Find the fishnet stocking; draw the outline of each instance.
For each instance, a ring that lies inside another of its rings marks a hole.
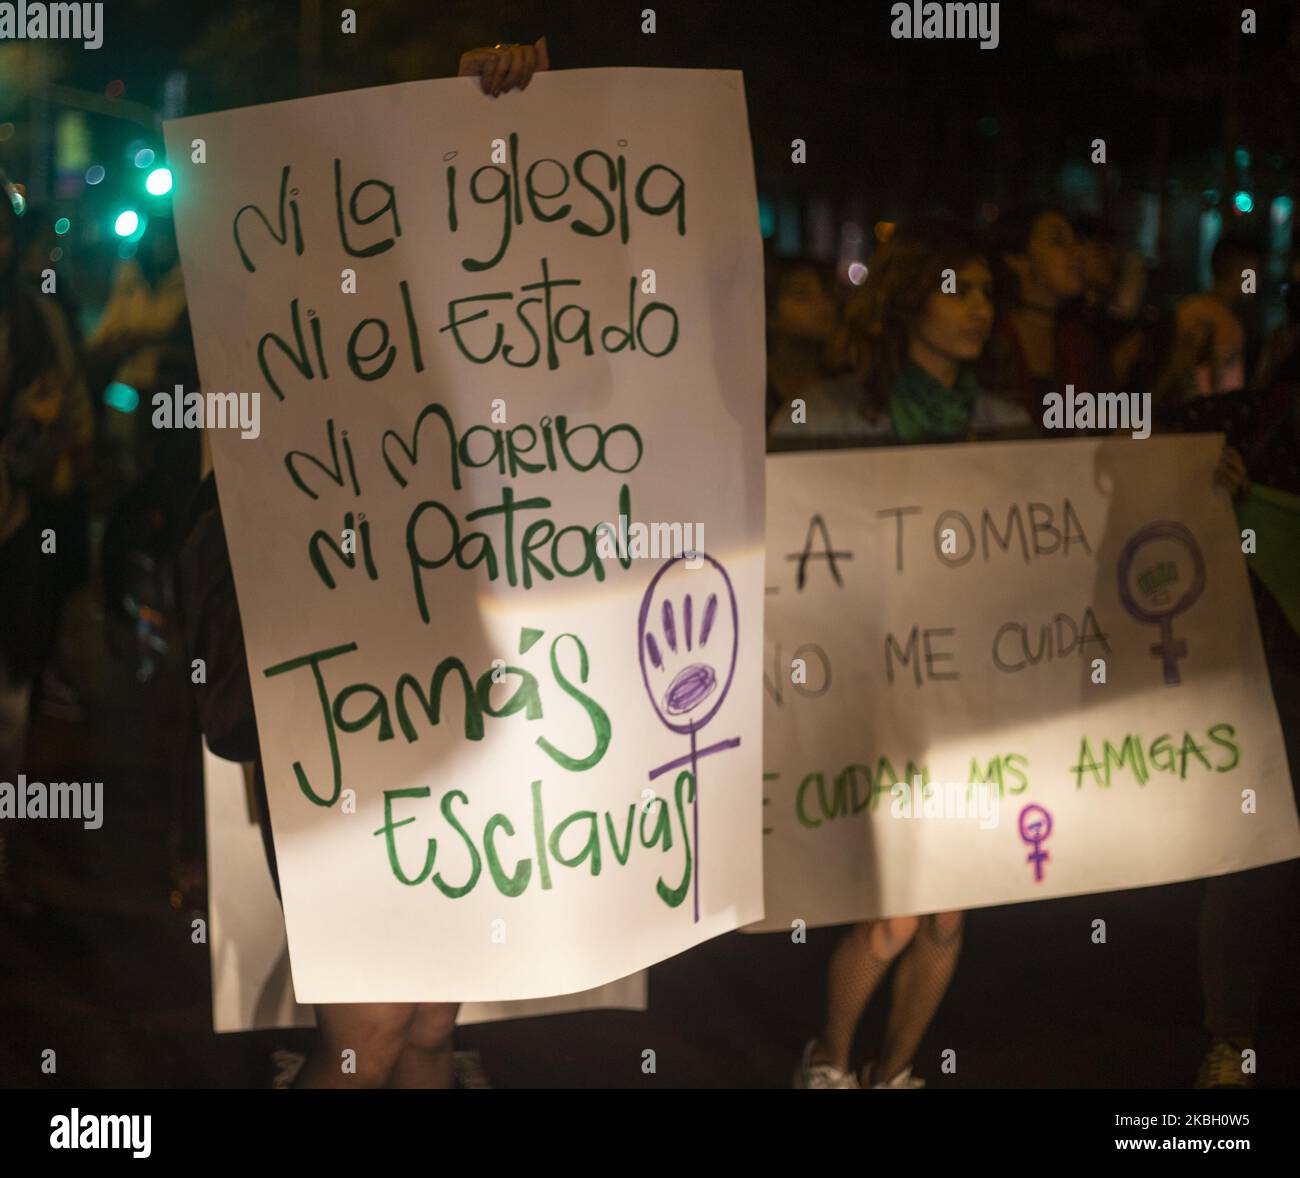
[[[881,1053],[866,1079],[868,1083],[888,1081],[909,1064],[948,987],[960,952],[962,940],[962,913],[924,916],[917,933],[900,959],[893,985],[892,1002]]]
[[[915,920],[897,920],[868,922],[854,926],[840,939],[833,952],[829,970],[826,1020],[815,1058],[847,1071],[854,1033],[872,995],[893,961],[906,945],[915,927]]]

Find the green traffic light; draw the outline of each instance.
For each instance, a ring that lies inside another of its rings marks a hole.
[[[170,169],[163,167],[159,167],[150,172],[146,180],[146,189],[151,195],[160,196],[169,193],[173,186],[173,178]]]
[[[123,413],[133,413],[139,406],[139,394],[137,390],[120,382],[114,382],[106,387],[102,398],[106,404]]]
[[[133,210],[128,209],[121,212],[114,221],[114,232],[121,237],[130,237],[137,232],[140,222],[138,214]]]
[[[1244,214],[1248,214],[1253,211],[1254,204],[1252,195],[1248,192],[1242,190],[1235,193],[1233,198],[1235,210],[1239,213]]]

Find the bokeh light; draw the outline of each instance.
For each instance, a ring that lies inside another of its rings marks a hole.
[[[135,412],[139,404],[139,394],[137,390],[128,385],[118,382],[113,382],[106,387],[102,398],[106,404],[120,412],[127,413]]]

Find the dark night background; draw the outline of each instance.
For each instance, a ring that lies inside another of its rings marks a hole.
[[[894,41],[887,0],[855,4],[656,3],[657,34],[640,33],[642,4],[447,0],[434,6],[390,0],[359,0],[355,35],[339,33],[337,9],[314,1],[109,0],[104,47],[93,52],[54,42],[8,50],[13,60],[0,62],[0,119],[22,116],[25,84],[47,78],[99,98],[115,82],[117,102],[137,102],[163,114],[204,112],[325,92],[454,74],[461,51],[476,45],[548,36],[554,69],[623,66],[739,69],[745,76],[760,193],[783,221],[782,250],[815,252],[810,201],[823,205],[829,223],[891,221],[941,210],[970,218],[1041,198],[1056,199],[1070,211],[1104,213],[1131,237],[1137,233],[1142,200],[1161,202],[1159,238],[1145,250],[1181,289],[1197,283],[1196,226],[1200,211],[1217,207],[1236,230],[1263,237],[1270,200],[1294,188],[1299,144],[1300,16],[1290,0],[1259,0],[1257,34],[1240,34],[1241,5],[1212,0],[1015,0],[1001,5],[1000,45],[984,51],[973,41]],[[117,194],[112,177],[93,191],[69,177],[61,187],[34,129],[1,145],[11,170],[24,173],[38,200],[43,186],[106,217]],[[160,135],[97,115],[90,118],[97,152],[139,138],[162,150]],[[1251,218],[1234,217],[1229,196],[1243,186],[1255,195]],[[1088,159],[1093,138],[1105,138],[1109,163],[1099,168]],[[807,164],[791,164],[789,143],[806,140]]]
[[[1171,291],[1194,289],[1200,269],[1199,223],[1207,209],[1264,244],[1275,198],[1294,195],[1300,162],[1300,8],[1280,0],[1257,0],[1258,34],[1240,35],[1241,4],[1179,0],[1031,0],[1002,3],[998,49],[982,51],[976,42],[893,41],[887,0],[842,4],[645,1],[576,3],[356,0],[358,34],[338,33],[338,5],[309,0],[109,0],[103,49],[45,43],[0,45],[0,163],[39,200],[73,221],[67,244],[86,312],[102,301],[112,260],[111,220],[139,179],[122,154],[139,143],[164,153],[153,113],[188,114],[455,73],[462,50],[548,35],[553,69],[617,66],[731,68],[744,71],[759,188],[773,250],[837,255],[845,222],[865,226],[943,209],[974,221],[1036,197],[1112,218],[1128,244],[1158,224],[1144,251]],[[190,912],[170,902],[166,834],[175,782],[196,780],[198,750],[183,740],[187,706],[164,681],[137,682],[91,601],[68,623],[69,662],[86,670],[88,721],[38,717],[31,738],[33,776],[121,782],[114,838],[85,840],[51,822],[10,841],[11,867],[34,908],[25,920],[0,923],[0,1082],[2,1086],[264,1086],[271,1049],[310,1041],[306,1032],[212,1036],[207,948],[190,944]],[[924,1068],[932,1087],[1188,1087],[1203,1049],[1195,937],[1202,882],[971,912],[953,988],[921,1046],[920,1059],[957,1046],[961,1078]],[[649,1014],[593,1013],[466,1029],[457,1043],[477,1047],[494,1082],[507,1086],[788,1086],[798,1051],[819,1020],[826,963],[836,930],[813,930],[805,947],[782,936],[724,937],[651,969]],[[1271,1063],[1263,1087],[1300,1084],[1300,1024],[1295,999],[1300,947],[1292,933],[1270,975],[1258,1041]],[[84,166],[60,167],[55,130],[63,110],[86,109],[87,157],[109,166],[104,184],[86,187]],[[1094,918],[1107,919],[1111,943],[1094,947],[1087,935]],[[59,1050],[58,1076],[39,1074],[39,1053]],[[658,1051],[658,1076],[640,1074],[640,1052]],[[1093,139],[1106,139],[1108,164],[1088,163]],[[113,104],[138,103],[140,123],[114,116]],[[1232,193],[1251,192],[1253,212],[1234,214]],[[877,1001],[862,1036],[878,1035],[884,1012]],[[807,164],[790,163],[792,139],[807,141]],[[640,33],[644,7],[656,10],[657,34]]]

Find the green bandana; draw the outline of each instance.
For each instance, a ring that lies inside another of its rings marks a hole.
[[[969,429],[978,390],[974,377],[968,369],[960,369],[954,388],[948,389],[908,358],[895,381],[888,403],[889,413],[898,442],[905,444],[958,441],[964,438]]]

